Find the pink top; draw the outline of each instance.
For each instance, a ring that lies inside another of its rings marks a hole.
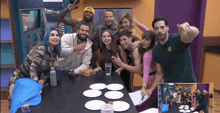
[[[144,25],[142,25],[140,29],[144,32],[148,31],[148,28]]]
[[[155,67],[155,62],[154,64],[152,59],[153,57],[152,50],[150,50],[146,52],[143,57],[143,81],[148,82],[150,72],[150,68],[151,69]]]

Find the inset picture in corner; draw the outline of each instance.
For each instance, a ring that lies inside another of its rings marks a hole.
[[[213,83],[162,83],[158,85],[158,105],[159,113],[213,113],[213,105],[214,101],[213,90]]]

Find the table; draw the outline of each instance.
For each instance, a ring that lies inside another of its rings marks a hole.
[[[172,106],[168,109],[170,110],[165,113],[182,113],[184,112],[179,112],[179,106],[180,108],[181,104],[174,104],[173,102],[173,106]],[[194,112],[190,112],[188,113],[192,113]]]
[[[77,75],[73,78],[70,78],[68,72],[66,71],[61,71],[62,75],[62,82],[55,87],[49,86],[45,86],[42,90],[42,101],[40,105],[33,107],[31,107],[31,111],[32,109],[34,113],[100,113],[100,109],[99,111],[92,111],[85,108],[85,103],[91,100],[96,100],[94,99],[102,100],[107,103],[109,101],[113,101],[115,100],[110,100],[105,97],[104,96],[105,92],[110,91],[107,89],[102,90],[102,95],[98,97],[94,98],[89,98],[84,96],[83,93],[86,90],[90,89],[89,86],[94,83],[104,83],[107,85],[111,83],[116,83],[123,84],[123,82],[119,76],[113,73],[111,77],[107,77],[101,78],[96,75],[93,75],[89,77],[86,77],[81,75]],[[125,95],[120,99],[117,99],[123,101],[124,101],[130,104],[130,108],[126,111],[120,113],[138,113],[135,106],[133,104],[131,100],[125,87],[120,91]],[[20,108],[17,112],[21,112]]]

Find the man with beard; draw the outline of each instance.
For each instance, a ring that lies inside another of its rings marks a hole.
[[[81,23],[87,23],[89,26],[90,32],[89,39],[93,42],[92,49],[93,56],[92,57],[92,61],[90,65],[92,67],[94,67],[95,63],[94,56],[95,51],[99,50],[98,49],[98,47],[97,43],[95,44],[94,45],[94,40],[97,30],[97,29],[94,23],[93,24],[93,19],[95,14],[95,10],[91,7],[86,7],[84,10],[83,16],[83,20],[79,21],[75,20],[77,19],[65,17],[68,12],[73,10],[74,8],[78,6],[77,4],[76,6],[74,2],[73,4],[69,4],[67,8],[64,9],[60,12],[59,12],[57,16],[60,21],[72,27],[72,32],[75,33],[76,33],[78,28]]]
[[[112,32],[114,36],[117,31],[118,24],[117,23],[115,20],[115,15],[113,10],[107,9],[104,13],[104,19],[105,23],[98,26],[96,35],[94,43],[94,45],[97,45],[95,46],[99,48],[95,48],[95,50],[99,49],[101,42],[101,35],[102,31],[107,29],[108,30]]]
[[[193,69],[193,65],[189,45],[199,33],[199,31],[197,27],[191,26],[186,22],[182,24],[177,24],[177,27],[179,32],[178,33],[170,34],[168,33],[169,29],[168,22],[166,18],[162,17],[157,17],[153,20],[152,25],[154,31],[157,35],[158,36],[159,42],[153,50],[153,60],[156,61],[156,73],[155,80],[151,88],[147,90],[147,94],[151,95],[152,90],[156,88],[158,83],[162,80],[163,76],[165,78],[165,82],[169,82],[188,83],[195,83],[196,81],[195,74]]]
[[[62,11],[58,13],[57,18],[62,22],[65,24],[66,24],[72,27],[72,32],[75,33],[76,33],[78,28],[79,28],[80,23],[82,23],[83,22],[88,24],[90,28],[90,36],[89,38],[92,42],[94,38],[96,33],[96,27],[94,23],[93,24],[93,19],[95,14],[95,10],[91,7],[86,7],[84,10],[83,16],[83,20],[79,21],[73,18],[71,18],[65,17],[68,12],[73,10],[74,8],[78,6],[77,4],[76,6],[74,2],[73,4],[69,4],[67,8],[63,9]]]
[[[92,43],[93,42],[88,39],[89,35],[89,26],[85,23],[81,23],[77,31],[77,33],[67,34],[63,35],[61,39],[61,53],[60,57],[65,59],[59,62],[59,64],[60,68],[64,70],[70,70],[70,71],[72,75],[73,76],[80,73],[80,69],[81,70],[89,68],[89,65],[91,61],[92,55],[92,48],[91,50]]]
[[[195,110],[191,112],[193,112],[198,111],[199,113],[202,109],[204,112],[204,113],[208,113],[208,109],[207,105],[206,96],[208,92],[205,90],[204,89],[202,94],[200,93],[200,89],[198,89],[196,90],[197,94],[197,98],[196,96],[197,102],[197,103],[195,107]]]

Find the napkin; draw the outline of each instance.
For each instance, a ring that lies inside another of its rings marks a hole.
[[[29,78],[21,78],[17,80],[13,89],[13,92],[11,104],[11,108],[10,113],[14,113],[21,107],[25,104],[29,104],[31,106],[35,106],[39,104],[40,104],[41,100],[41,94],[39,93],[42,89],[42,85],[41,85],[37,82]]]
[[[141,90],[138,91],[129,93],[129,95],[134,105],[137,106],[142,105],[142,103],[143,103],[147,100],[148,96],[149,95],[145,95],[143,101],[142,99]]]

